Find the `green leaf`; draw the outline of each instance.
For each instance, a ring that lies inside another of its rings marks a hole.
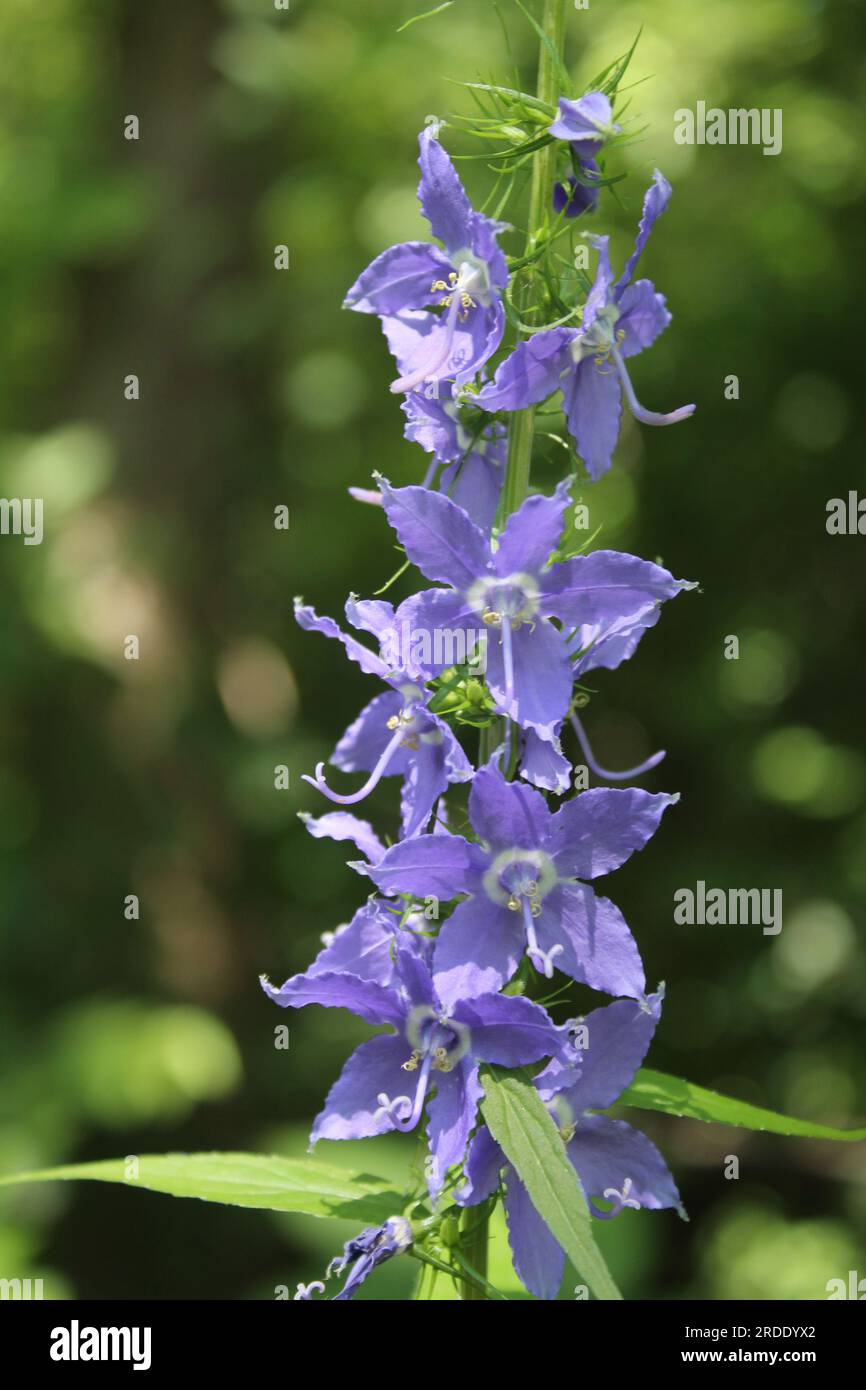
[[[712,1091],[684,1080],[648,1069],[641,1069],[632,1084],[622,1095],[618,1103],[713,1123],[719,1123],[789,1136],[850,1142],[866,1140],[866,1128],[846,1130],[783,1115]]]
[[[406,1201],[385,1180],[365,1174],[358,1174],[311,1159],[297,1159],[241,1153],[208,1153],[151,1155],[86,1163],[0,1177],[0,1187],[20,1183],[78,1179],[117,1183],[171,1195],[248,1208],[303,1213],[319,1217],[344,1217],[375,1225],[401,1210]]]
[[[562,1138],[527,1074],[522,1071],[507,1071],[493,1066],[484,1068],[483,1081],[485,1093],[481,1109],[489,1129],[525,1185],[533,1204],[574,1266],[598,1299],[615,1300],[621,1297],[592,1235],[591,1220],[576,1174],[567,1156]]]
[[[450,7],[454,2],[454,0],[444,0],[444,2],[437,7],[424,13],[413,16],[395,30],[398,34],[403,32],[411,26],[418,22],[432,17]]]

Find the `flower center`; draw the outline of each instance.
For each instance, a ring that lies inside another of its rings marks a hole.
[[[456,299],[459,306],[459,319],[464,322],[468,316],[468,312],[480,302],[489,304],[489,278],[487,266],[468,251],[460,251],[454,258],[454,265],[458,267],[449,273],[447,280],[439,279],[432,282],[431,291],[444,294],[439,303],[440,307],[450,308]]]
[[[515,913],[522,910],[524,899],[528,902],[531,915],[535,917],[540,916],[542,900],[550,892],[557,882],[557,874],[552,860],[544,851],[517,847],[499,852],[484,875],[483,888],[491,900]]]
[[[472,586],[467,595],[468,602],[479,615],[486,626],[501,628],[506,620],[512,631],[533,619],[538,611],[540,595],[536,580],[529,574],[518,572],[503,579],[495,577],[484,577],[477,580]]]
[[[379,1094],[377,1116],[386,1116],[393,1128],[404,1131],[414,1128],[421,1116],[429,1085],[431,1071],[450,1072],[470,1048],[470,1031],[467,1026],[449,1018],[429,1005],[421,1005],[414,1008],[407,1018],[406,1035],[412,1050],[401,1066],[404,1073],[419,1073],[414,1096],[403,1095],[391,1098],[385,1093]]]
[[[589,356],[595,356],[596,366],[601,367],[610,363],[611,350],[622,342],[625,336],[625,329],[616,330],[616,324],[620,316],[618,307],[611,302],[601,308],[591,326],[572,343],[571,350],[572,358],[576,365]]]
[[[421,690],[415,685],[408,684],[400,687],[400,693],[406,702],[400,711],[390,716],[386,722],[387,729],[393,733],[401,730],[404,735],[399,745],[412,751],[417,750],[419,738],[425,742],[441,742],[441,735],[428,717]]]

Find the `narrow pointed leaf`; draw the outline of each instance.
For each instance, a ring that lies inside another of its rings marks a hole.
[[[615,1300],[621,1297],[592,1234],[591,1218],[575,1172],[567,1156],[561,1136],[527,1074],[519,1070],[509,1071],[493,1066],[483,1069],[485,1095],[481,1108],[488,1127],[526,1187],[533,1204],[576,1269],[598,1299]]]
[[[783,1115],[718,1093],[678,1078],[648,1069],[641,1069],[632,1084],[621,1096],[618,1104],[657,1111],[711,1123],[718,1123],[788,1136],[849,1142],[866,1140],[866,1128],[846,1130]]]
[[[405,1201],[384,1179],[356,1173],[311,1159],[297,1159],[241,1153],[183,1153],[139,1156],[136,1169],[127,1158],[72,1165],[0,1177],[0,1185],[61,1180],[94,1180],[234,1206],[306,1214],[319,1217],[345,1217],[376,1225],[402,1209]]]

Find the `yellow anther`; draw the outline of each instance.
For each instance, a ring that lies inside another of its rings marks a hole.
[[[444,280],[438,279],[431,283],[431,291],[438,292],[447,290],[448,286]]]
[[[496,625],[501,623],[501,614],[494,610],[486,609],[482,615],[482,620],[486,626],[491,626]]]
[[[387,721],[386,727],[390,730],[396,730],[399,726],[401,722],[400,716],[395,714],[390,717]]]
[[[414,1050],[408,1060],[401,1064],[401,1069],[408,1072],[414,1072],[417,1068],[422,1055],[418,1050]]]
[[[536,898],[531,900],[530,905],[530,911],[531,915],[534,919],[539,917],[543,911],[541,902]]]
[[[508,910],[516,912],[520,910],[521,905],[519,898],[513,894],[509,897],[507,905]]]

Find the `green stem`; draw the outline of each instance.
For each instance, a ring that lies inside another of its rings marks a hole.
[[[484,1284],[487,1278],[489,1233],[489,1218],[478,1219],[477,1214],[470,1208],[464,1214],[464,1229],[471,1226],[471,1232],[465,1240],[463,1247],[465,1263],[475,1276],[461,1280],[461,1293],[463,1301],[488,1301],[488,1296]]]
[[[534,434],[534,406],[511,414],[509,425],[509,445],[499,515],[500,522],[520,507],[528,494]],[[556,166],[556,143],[552,142],[538,150],[533,155],[526,254],[533,252],[540,233],[548,226]],[[489,1217],[477,1222],[464,1248],[466,1262],[486,1281],[489,1237]],[[567,0],[544,0],[542,27],[559,56],[563,54]],[[540,47],[537,86],[537,98],[549,106],[555,106],[558,93],[556,67],[553,55],[545,42]],[[498,721],[481,732],[480,762],[485,764],[503,737],[503,721]],[[461,1283],[462,1299],[472,1301],[485,1300],[488,1295],[475,1283],[466,1278]],[[525,301],[530,285],[523,283],[517,305],[521,316],[531,322]]]
[[[501,520],[520,507],[528,492],[534,431],[534,406],[512,414],[509,426],[509,446],[501,505]],[[525,255],[531,254],[548,223],[555,177],[557,145],[552,141],[533,154],[528,225],[528,233]],[[558,54],[563,53],[567,0],[544,0],[542,27]],[[553,55],[543,42],[540,47],[537,88],[537,98],[550,106],[555,106],[558,92],[557,76]],[[530,313],[525,304],[530,287],[526,276],[517,302],[522,316],[531,322]]]

